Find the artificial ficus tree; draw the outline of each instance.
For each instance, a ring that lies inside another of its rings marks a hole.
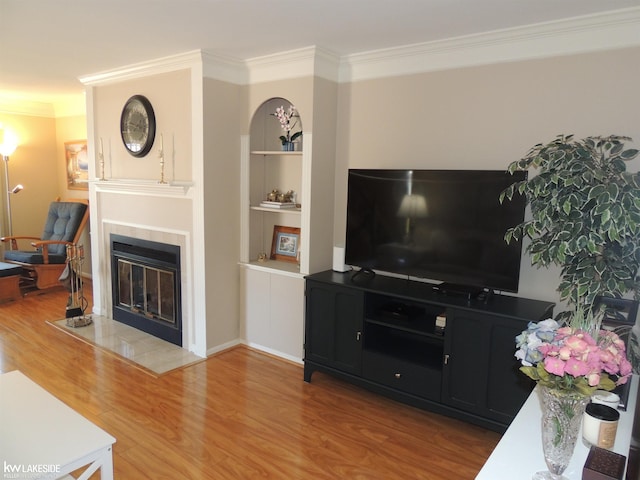
[[[579,140],[562,134],[549,143],[536,145],[521,159],[510,163],[508,172],[537,170],[537,175],[513,184],[500,194],[500,201],[509,200],[517,193],[525,196],[531,208],[531,219],[509,229],[504,236],[506,241],[528,237],[532,242],[526,247],[533,265],[545,267],[554,264],[561,267],[561,279],[558,289],[561,299],[574,306],[590,307],[599,296],[619,298],[632,290],[637,298],[640,285],[638,274],[640,263],[640,178],[638,173],[627,173],[627,162],[638,156],[638,149],[624,147],[631,139],[623,136],[589,137]]]

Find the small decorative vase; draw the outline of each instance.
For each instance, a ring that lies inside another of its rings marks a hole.
[[[294,142],[286,141],[282,143],[282,151],[294,151]]]
[[[567,480],[562,474],[567,467],[573,454],[583,415],[586,407],[591,397],[574,392],[569,392],[538,385],[541,399],[542,417],[541,430],[543,451],[546,463],[549,470],[538,472],[533,476],[533,480]]]

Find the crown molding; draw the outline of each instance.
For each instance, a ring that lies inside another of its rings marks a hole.
[[[14,95],[3,92],[0,95],[0,113],[15,115],[20,115],[51,118],[58,118],[76,116],[86,116],[86,100],[84,94],[55,96],[54,98],[40,101],[26,98],[19,95]]]
[[[243,85],[311,76],[315,76],[342,83],[371,79],[415,74],[443,70],[609,50],[640,46],[640,6],[603,13],[459,37],[438,41],[415,44],[342,56],[316,46],[307,47],[244,60],[228,57],[209,51],[197,50],[144,62],[80,77],[80,81],[85,87],[103,85],[189,68],[195,75]],[[58,117],[86,115],[85,95],[57,97],[53,100],[28,98],[16,93],[0,92],[0,113],[46,117]]]
[[[336,54],[327,50],[316,47],[315,66],[314,71],[316,76],[337,82],[339,81],[340,69],[340,57]]]
[[[248,70],[247,83],[251,84],[309,76],[317,76],[338,82],[339,76],[340,58],[336,54],[316,46],[307,47],[249,59],[245,62]]]
[[[80,82],[86,86],[95,86],[111,84],[133,79],[142,78],[152,75],[165,73],[179,70],[188,69],[198,66],[202,63],[202,51],[197,50],[138,63],[106,71],[79,77]]]
[[[201,54],[202,57],[203,77],[224,81],[235,84],[246,84],[248,80],[248,74],[245,63],[235,58],[225,56],[209,51],[202,51]]]
[[[348,55],[341,58],[339,82],[347,82],[474,66],[608,50],[636,46],[640,46],[640,6],[604,13],[489,32],[437,41]]]
[[[190,69],[199,73],[204,77],[241,85],[308,76],[317,76],[338,81],[339,75],[340,58],[333,53],[315,46],[307,47],[254,58],[244,61],[204,50],[197,50],[174,56],[166,57],[80,77],[80,82],[86,86],[99,86],[184,69]]]
[[[244,63],[236,59],[203,50],[195,50],[180,54],[164,57],[93,74],[86,75],[79,78],[80,82],[86,86],[99,86],[165,73],[186,69],[201,72],[204,77],[217,79],[234,83],[244,83],[247,77]]]
[[[311,76],[316,76],[343,83],[378,78],[406,75],[458,68],[615,49],[640,45],[640,6],[562,20],[500,30],[436,41],[341,56],[316,46],[312,46],[243,60],[224,56],[210,51],[197,50],[81,77],[80,81],[86,86],[102,85],[182,69],[193,69],[206,77],[243,85]]]
[[[21,96],[4,93],[0,93],[0,113],[14,115],[22,115],[40,117],[46,117],[50,118],[55,117],[55,111],[53,103],[30,100]]]

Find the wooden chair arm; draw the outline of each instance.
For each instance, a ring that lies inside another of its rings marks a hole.
[[[49,264],[49,259],[48,246],[54,244],[73,245],[73,243],[68,241],[48,240],[42,240],[38,239],[38,241],[32,242],[31,241],[31,245],[37,249],[41,249],[41,252],[43,256],[43,264]]]
[[[4,243],[10,242],[10,250],[18,250],[18,246],[17,241],[20,240],[40,240],[40,238],[38,237],[26,236],[8,236],[4,237],[0,237],[0,241]]]

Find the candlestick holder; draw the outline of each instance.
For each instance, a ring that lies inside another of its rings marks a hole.
[[[100,181],[106,181],[104,170],[105,165],[103,149],[102,137],[100,140],[100,152],[98,156],[99,157],[100,173]]]
[[[100,181],[106,181],[105,175],[104,172],[104,156],[101,152],[99,155],[100,167]]]
[[[160,179],[158,183],[161,184],[165,184],[169,183],[165,181],[164,172],[165,167],[164,154],[164,146],[163,135],[161,132],[160,137],[160,145],[159,154],[161,171],[160,172]]]
[[[160,179],[158,183],[161,184],[166,184],[169,183],[165,181],[164,171],[165,169],[164,154],[162,149],[161,148],[159,152],[160,164]]]

